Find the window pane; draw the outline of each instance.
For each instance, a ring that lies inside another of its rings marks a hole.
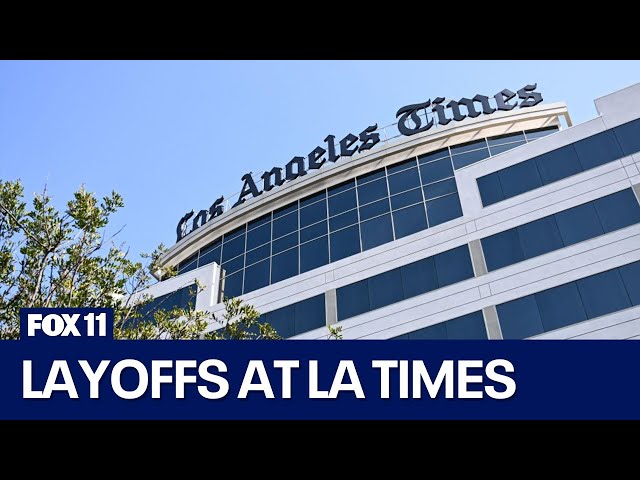
[[[398,302],[404,299],[400,269],[397,268],[372,277],[368,279],[370,304],[372,310]]]
[[[438,288],[438,283],[435,265],[433,257],[429,257],[401,267],[402,282],[403,290],[405,294],[405,298],[409,298],[434,290]]]
[[[360,226],[362,239],[362,248],[365,250],[393,241],[393,234],[390,213],[370,220],[362,222]]]
[[[186,273],[193,270],[197,268],[198,264],[197,257],[197,253],[196,256],[192,258],[189,262],[185,261],[181,262],[178,269],[178,274],[181,274]]]
[[[295,333],[296,335],[319,328],[326,326],[325,301],[324,293],[306,300],[299,302],[295,304]]]
[[[558,126],[553,126],[551,127],[547,127],[539,129],[525,131],[525,136],[526,134],[527,141],[532,141],[543,137],[558,131]]]
[[[458,196],[457,194],[454,194],[428,201],[426,204],[427,208],[429,222],[429,226],[432,227],[462,216],[462,212]]]
[[[248,267],[245,269],[244,292],[245,294],[263,287],[269,285],[270,271],[270,260],[267,259]]]
[[[499,171],[498,173],[502,189],[505,199],[515,196],[542,186],[542,182],[534,161],[528,160]]]
[[[612,269],[577,281],[579,292],[588,318],[594,318],[631,307],[632,305],[621,277],[618,269]]]
[[[381,178],[381,179],[358,186],[358,201],[361,206],[380,199],[388,197],[388,192],[386,178]]]
[[[324,236],[300,245],[300,274],[327,264],[329,263],[328,244],[328,236]]]
[[[418,156],[418,160],[419,164],[422,164],[434,161],[440,159],[445,158],[449,158],[449,150],[446,148],[444,148],[439,150]]]
[[[222,262],[227,261],[244,253],[245,247],[245,236],[244,235],[234,238],[233,240],[227,241],[223,244],[222,255]]]
[[[318,237],[327,234],[328,227],[326,220],[306,228],[300,230],[300,244],[307,241]]]
[[[347,226],[352,225],[358,222],[358,213],[356,209],[350,211],[330,218],[329,221],[329,227],[331,231],[338,230]]]
[[[500,182],[498,171],[493,173],[479,178],[478,177],[477,182],[483,206],[485,207],[503,200],[505,199]]]
[[[243,269],[237,273],[223,278],[221,282],[222,282],[222,291],[225,298],[233,298],[238,296],[242,294],[243,280]]]
[[[523,142],[519,142],[501,145],[491,146],[490,149],[491,155],[497,155],[504,152],[525,144],[527,142],[521,141]]]
[[[331,196],[341,192],[343,192],[350,189],[355,187],[355,180],[350,180],[345,182],[344,182],[329,188],[328,191],[328,195]]]
[[[272,326],[281,337],[288,338],[295,335],[295,305],[289,305],[287,306],[267,313],[263,315],[264,321]]]
[[[334,262],[360,252],[360,242],[358,225],[355,225],[330,234],[330,258],[331,262]]]
[[[556,221],[565,246],[567,246],[604,234],[602,227],[594,206],[592,201],[585,204],[577,206],[562,212],[555,214]]]
[[[514,133],[509,133],[501,135],[490,137],[487,140],[489,146],[501,145],[506,143],[519,142],[525,142],[524,132],[516,132]]]
[[[499,321],[504,339],[523,339],[544,333],[544,329],[536,301],[534,295],[530,295],[505,303],[496,306]]]
[[[427,223],[424,205],[423,203],[399,210],[393,212],[393,219],[396,239],[409,235],[427,228]]]
[[[563,285],[535,294],[536,299],[539,309],[541,319],[546,331],[550,331],[586,320],[587,318],[575,281],[570,283]]]
[[[433,162],[420,165],[420,173],[423,184],[427,184],[451,177],[454,175],[452,165],[450,160],[447,156],[447,158]]]
[[[391,194],[400,193],[407,190],[421,186],[417,167],[388,176],[389,188]]]
[[[386,176],[385,168],[378,169],[378,170],[356,177],[358,187],[366,183]]]
[[[564,247],[560,233],[553,215],[551,215],[517,227],[520,240],[525,258],[532,258]]]
[[[433,256],[437,274],[439,287],[444,287],[473,277],[474,275],[468,248],[466,244],[454,249]]]
[[[304,198],[300,200],[300,208],[302,208],[309,205],[314,204],[322,200],[326,199],[326,190],[322,190],[322,191]]]
[[[625,156],[627,156],[640,151],[640,119],[635,120],[614,128],[613,130]]]
[[[272,257],[272,266],[271,283],[275,283],[298,274],[298,246]]]
[[[447,338],[455,340],[458,339],[463,340],[486,339],[488,338],[484,322],[484,318],[481,311],[477,311],[445,322],[447,333]]]
[[[273,212],[273,219],[280,218],[297,211],[298,207],[297,201],[286,206],[282,207],[278,209]]]
[[[234,259],[222,263],[222,269],[226,275],[231,274],[243,268],[244,266],[244,255],[240,255]]]
[[[264,259],[269,257],[271,252],[271,244],[267,244],[247,252],[246,255],[246,265],[250,265]]]
[[[332,216],[356,208],[357,204],[356,199],[356,193],[355,188],[351,190],[347,191],[331,197],[329,197],[329,215]]]
[[[634,306],[640,305],[640,262],[636,262],[620,267],[619,270],[626,288],[628,294]]]
[[[273,220],[273,238],[275,239],[288,234],[292,233],[298,229],[298,211],[287,215]]]
[[[391,205],[394,210],[414,204],[423,202],[423,194],[420,188],[416,188],[391,197]]]
[[[338,288],[336,293],[337,299],[337,317],[339,321],[364,313],[370,310],[368,280],[363,280],[358,282]]]
[[[220,264],[220,256],[222,247],[219,242],[215,248],[210,248],[202,249],[201,252],[198,263],[198,266],[203,266],[209,264],[213,262]]]
[[[417,167],[416,159],[411,159],[404,161],[387,167],[387,174],[389,175],[408,169],[413,167]]]
[[[619,192],[598,199],[594,201],[594,205],[604,230],[607,233],[640,222],[640,205],[631,189],[626,189]]]
[[[575,143],[574,145],[581,164],[584,170],[596,167],[620,158],[624,156],[612,130],[608,130],[599,134],[584,139]]]
[[[250,230],[258,227],[267,223],[270,223],[271,219],[271,212],[269,212],[269,213],[249,222],[248,225],[248,230]]]
[[[269,242],[271,239],[271,222],[268,223],[247,232],[247,250],[250,250],[264,244]]]
[[[525,259],[520,240],[517,228],[512,229],[481,239],[481,242],[488,270],[491,271],[516,263],[523,261]]]
[[[488,148],[483,149],[474,151],[462,154],[456,155],[452,155],[452,159],[453,163],[455,169],[459,169],[472,164],[476,163],[489,157],[490,156]]]
[[[453,156],[462,153],[487,147],[486,139],[482,139],[469,142],[450,147],[452,157]]]
[[[447,340],[447,331],[446,326],[444,322],[438,324],[420,329],[409,333],[408,335],[408,339],[413,340]]]
[[[360,216],[360,220],[363,221],[380,215],[386,213],[390,211],[389,202],[388,198],[378,201],[359,208]]]
[[[277,239],[273,241],[272,246],[272,252],[274,255],[290,248],[298,244],[298,233],[296,232]]]
[[[321,201],[309,206],[300,209],[300,228],[305,227],[314,224],[327,218],[327,206],[325,202]]]
[[[535,158],[543,184],[548,184],[581,172],[583,169],[578,159],[575,149],[573,145],[569,145],[559,149],[546,153]]]
[[[423,187],[426,200],[446,195],[451,193],[455,193],[457,190],[456,182],[454,178],[452,178],[447,180],[441,181],[427,185]]]
[[[246,224],[224,235],[224,241],[225,243],[244,234],[246,230]]]

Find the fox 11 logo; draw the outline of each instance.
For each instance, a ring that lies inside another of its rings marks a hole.
[[[26,340],[62,338],[72,339],[87,338],[94,338],[111,339],[113,334],[113,326],[112,322],[113,314],[111,309],[76,308],[62,309],[39,309],[21,309],[20,313],[21,319],[21,338]]]

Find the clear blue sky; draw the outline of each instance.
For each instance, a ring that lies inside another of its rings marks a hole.
[[[0,179],[22,179],[29,197],[46,183],[60,208],[81,184],[101,196],[114,189],[124,196],[126,208],[114,218],[111,232],[126,225],[120,236],[135,254],[151,250],[160,242],[173,245],[177,220],[188,210],[208,207],[219,195],[235,193],[243,186],[239,178],[245,173],[283,165],[295,155],[305,156],[330,133],[340,138],[350,132],[356,134],[375,121],[382,125],[394,122],[397,108],[438,96],[457,98],[480,93],[491,95],[506,87],[514,91],[535,81],[546,102],[566,101],[575,124],[596,116],[592,99],[640,81],[640,61],[201,61],[0,61]]]

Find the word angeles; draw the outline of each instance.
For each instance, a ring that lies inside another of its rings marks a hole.
[[[475,118],[482,114],[488,115],[498,111],[509,111],[515,108],[532,107],[543,101],[541,94],[535,91],[537,84],[527,85],[515,93],[506,88],[492,97],[478,94],[471,98],[463,98],[457,101],[452,100],[444,105],[445,98],[440,97],[421,103],[404,106],[397,111],[399,132],[406,137],[429,130],[437,123],[444,126],[453,121],[457,122],[468,118]],[[232,208],[243,203],[249,195],[254,198],[287,182],[303,176],[309,171],[319,169],[327,162],[335,163],[341,158],[347,158],[372,148],[380,141],[377,123],[366,128],[357,136],[349,133],[336,144],[334,135],[329,135],[324,139],[325,145],[314,148],[306,157],[295,156],[283,167],[274,167],[261,175],[261,186],[256,185],[251,172],[242,177],[243,185],[237,201],[233,204]],[[197,214],[192,210],[180,219],[176,228],[177,242],[204,225],[210,220],[224,213],[223,203],[225,198],[221,196],[207,209],[200,210]],[[461,107],[465,108],[466,114],[462,112]],[[427,110],[430,106],[431,118]],[[447,108],[452,116],[447,116]],[[425,112],[424,117],[419,114]]]

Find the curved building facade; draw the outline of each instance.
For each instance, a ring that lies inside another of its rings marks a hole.
[[[565,104],[537,102],[515,109],[506,90],[492,98],[477,96],[467,102],[451,102],[450,119],[438,107],[445,99],[411,106],[393,127],[400,133],[385,141],[386,132],[373,126],[337,141],[331,135],[307,157],[295,157],[288,164],[255,177],[245,176],[241,196],[225,209],[223,199],[197,215],[187,215],[178,225],[178,242],[160,259],[164,264],[177,266],[178,276],[159,282],[148,293],[179,303],[195,278],[207,288],[197,296],[196,308],[221,312],[223,297],[240,297],[257,308],[284,338],[326,339],[328,325],[341,324],[344,339],[437,338],[640,338],[640,84],[596,100],[599,117],[573,127]],[[428,109],[427,117],[410,117],[410,113]]]

